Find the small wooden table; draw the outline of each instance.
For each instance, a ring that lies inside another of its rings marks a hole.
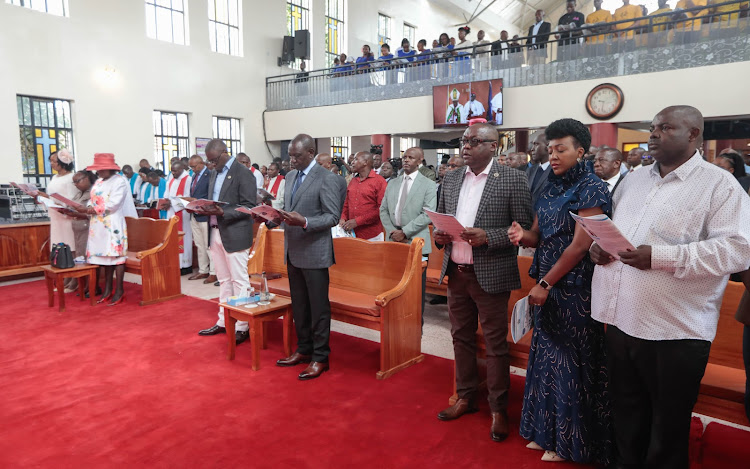
[[[54,306],[54,291],[55,283],[57,288],[59,297],[59,312],[65,312],[64,279],[69,278],[78,278],[78,291],[81,301],[85,301],[84,285],[80,279],[84,277],[88,276],[90,289],[90,303],[92,307],[95,303],[95,297],[94,293],[96,285],[96,271],[99,265],[83,264],[78,264],[73,267],[68,269],[61,269],[53,267],[49,265],[42,266],[47,287],[48,293],[48,307]]]
[[[235,335],[235,327],[236,321],[247,321],[249,325],[249,337],[251,344],[252,371],[257,371],[260,367],[260,349],[267,349],[266,338],[266,328],[267,322],[283,317],[283,340],[285,357],[292,354],[291,346],[293,330],[293,324],[291,312],[291,298],[277,295],[267,305],[261,305],[251,308],[240,305],[236,306],[220,303],[224,310],[226,333],[228,340],[228,359],[232,361],[235,357],[236,342]]]

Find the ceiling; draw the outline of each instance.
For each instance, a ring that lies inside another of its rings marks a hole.
[[[561,2],[557,0],[431,0],[429,1],[450,10],[458,9],[459,15],[469,20],[476,14],[476,19],[469,24],[483,27],[488,24],[496,33],[488,32],[495,37],[503,29],[522,30],[533,21],[534,14],[537,9],[542,9],[549,13],[560,6]]]

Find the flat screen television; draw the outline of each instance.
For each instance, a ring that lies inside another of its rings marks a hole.
[[[436,86],[433,87],[433,116],[434,128],[456,128],[467,127],[471,118],[485,118],[490,124],[503,125],[503,106],[502,102],[503,84],[502,79],[489,80]]]

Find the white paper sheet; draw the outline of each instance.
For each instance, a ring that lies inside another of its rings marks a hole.
[[[514,306],[511,318],[511,333],[513,342],[516,343],[524,337],[532,328],[532,314],[528,295],[518,301]]]
[[[460,235],[466,230],[464,228],[454,215],[440,213],[425,209],[425,212],[428,216],[436,229],[444,232],[452,236],[455,241],[461,241]]]
[[[39,197],[38,199],[40,203],[44,205],[48,209],[62,209],[67,208],[62,205],[56,203],[54,199],[49,198],[45,197]]]
[[[609,217],[605,214],[601,214],[588,217],[582,217],[571,212],[569,212],[573,218],[589,235],[602,249],[612,255],[615,259],[619,260],[617,253],[629,250],[635,250],[635,247],[628,241]]]

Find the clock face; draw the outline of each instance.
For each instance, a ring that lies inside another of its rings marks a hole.
[[[594,89],[589,95],[587,101],[587,111],[594,117],[600,119],[606,119],[615,115],[621,109],[623,102],[622,93],[620,89],[614,85],[607,84],[601,85]]]

